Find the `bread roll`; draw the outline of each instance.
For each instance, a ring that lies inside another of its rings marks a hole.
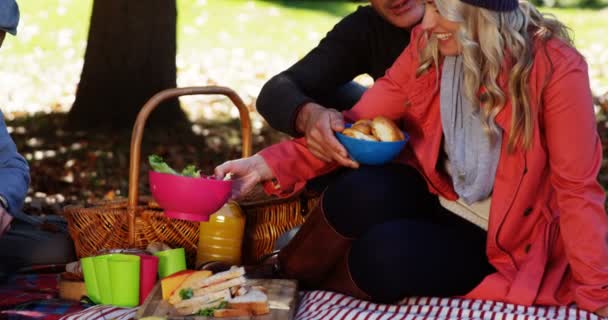
[[[372,121],[368,119],[361,119],[357,121],[353,124],[353,126],[356,125],[360,124],[369,125],[371,126]]]
[[[372,135],[372,132],[371,121],[366,119],[362,119],[357,121],[353,124],[351,128],[355,130],[359,131],[367,135]]]
[[[381,141],[386,142],[391,142],[403,140],[404,136],[400,129],[397,127],[393,121],[387,118],[379,116],[372,120],[371,126],[373,135]]]
[[[369,141],[379,141],[377,138],[371,135],[368,135],[357,130],[355,130],[351,128],[348,128],[344,130],[343,129],[342,134],[343,134],[350,137]]]
[[[356,130],[367,135],[372,135],[372,128],[371,126],[367,124],[362,123],[360,124],[356,124],[351,127],[351,129]]]

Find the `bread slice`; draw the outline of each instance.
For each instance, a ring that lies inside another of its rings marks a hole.
[[[237,267],[233,266],[229,270],[217,273],[209,277],[200,279],[200,281],[193,283],[193,288],[196,289],[205,287],[231,279],[241,277],[245,275],[245,271],[244,267]]]
[[[250,311],[246,309],[219,309],[214,311],[213,316],[218,318],[235,317],[247,317],[255,315]]]
[[[215,301],[214,301],[204,304],[196,305],[192,305],[180,308],[176,308],[178,314],[183,315],[191,315],[197,313],[201,310],[207,309],[210,308],[216,308],[226,300],[222,299],[219,299]]]
[[[222,290],[231,288],[232,287],[244,285],[246,281],[245,277],[241,276],[241,277],[236,278],[221,282],[204,287],[194,290],[194,295],[195,297]]]
[[[233,298],[228,301],[228,308],[233,309],[241,309],[248,310],[254,315],[261,315],[270,313],[270,310],[268,302],[268,298],[266,294],[260,290],[256,289],[251,289],[247,294]]]
[[[227,301],[231,298],[231,295],[229,289],[223,289],[225,290],[218,291],[184,300],[174,305],[175,308],[199,307],[202,305],[208,304],[216,301],[219,299]]]
[[[174,305],[179,302],[183,300],[180,294],[181,290],[188,289],[195,289],[194,285],[199,282],[210,277],[212,275],[211,271],[203,270],[201,271],[197,271],[193,273],[188,277],[174,290],[169,299],[169,302]]]
[[[255,315],[262,315],[270,313],[269,303],[265,302],[242,302],[240,303],[230,303],[228,304],[228,308],[233,309],[239,309],[246,310],[252,314]]]
[[[403,140],[404,136],[400,129],[396,125],[393,121],[387,118],[379,116],[372,120],[372,124],[371,124],[373,135],[381,141],[386,142],[391,142]]]

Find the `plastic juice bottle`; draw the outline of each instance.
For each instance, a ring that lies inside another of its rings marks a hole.
[[[245,225],[245,216],[238,204],[234,201],[230,201],[218,211],[210,216],[209,222],[200,222],[199,233],[199,239],[196,263],[197,266],[204,262],[213,261],[220,261],[231,264],[238,265],[241,263],[241,249]]]

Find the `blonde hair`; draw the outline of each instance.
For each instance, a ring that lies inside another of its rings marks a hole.
[[[557,38],[572,46],[572,43],[567,28],[552,16],[542,14],[532,5],[525,1],[520,1],[519,8],[509,12],[497,12],[469,5],[459,0],[434,0],[437,8],[443,17],[452,21],[461,22],[457,37],[461,47],[464,66],[464,94],[472,101],[474,106],[479,106],[482,125],[492,139],[496,138],[500,130],[495,122],[495,117],[504,106],[507,98],[498,82],[500,73],[508,67],[508,91],[512,106],[512,118],[508,140],[508,149],[511,153],[519,146],[528,149],[532,144],[534,116],[531,111],[530,94],[528,90],[528,82],[534,59],[534,43],[536,39],[545,42],[550,39]],[[426,36],[429,40],[420,53],[420,65],[417,71],[417,76],[438,65],[439,57],[437,39]],[[478,92],[482,85],[486,90],[479,99]]]

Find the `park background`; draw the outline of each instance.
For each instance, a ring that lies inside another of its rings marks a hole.
[[[21,21],[16,38],[8,35],[0,52],[0,107],[5,115],[11,135],[31,166],[32,180],[25,211],[34,214],[55,214],[66,204],[126,195],[131,128],[112,124],[93,129],[86,125],[74,126],[74,119],[69,120],[69,112],[74,102],[83,67],[94,0],[37,0],[20,2]],[[318,43],[337,22],[365,1],[164,0],[175,4],[177,13],[176,34],[176,83],[178,87],[218,85],[231,87],[241,96],[251,111],[254,131],[254,151],[287,137],[271,129],[255,111],[255,100],[263,84],[272,76],[290,66]],[[213,96],[180,98],[181,107],[190,121],[179,129],[161,125],[146,129],[142,154],[160,153],[173,166],[180,168],[190,163],[198,164],[205,174],[211,174],[214,166],[226,160],[237,158],[240,153],[240,136],[237,110],[223,98]],[[607,122],[608,102],[608,0],[546,0],[540,11],[554,14],[571,28],[575,43],[588,61],[599,131],[605,146],[608,140]],[[103,106],[107,113],[121,114],[120,97]],[[605,163],[599,177],[604,187],[608,186],[608,170]],[[109,17],[103,23],[120,25],[119,17]],[[141,34],[158,42],[157,46],[162,47],[164,38]],[[363,76],[356,79],[366,85],[373,83],[369,77]],[[172,12],[156,11],[144,14],[166,15]],[[147,179],[140,179],[143,191],[147,189]],[[116,43],[116,50],[125,45],[123,40]],[[99,98],[110,93],[99,91]],[[147,167],[143,165],[142,178]]]

